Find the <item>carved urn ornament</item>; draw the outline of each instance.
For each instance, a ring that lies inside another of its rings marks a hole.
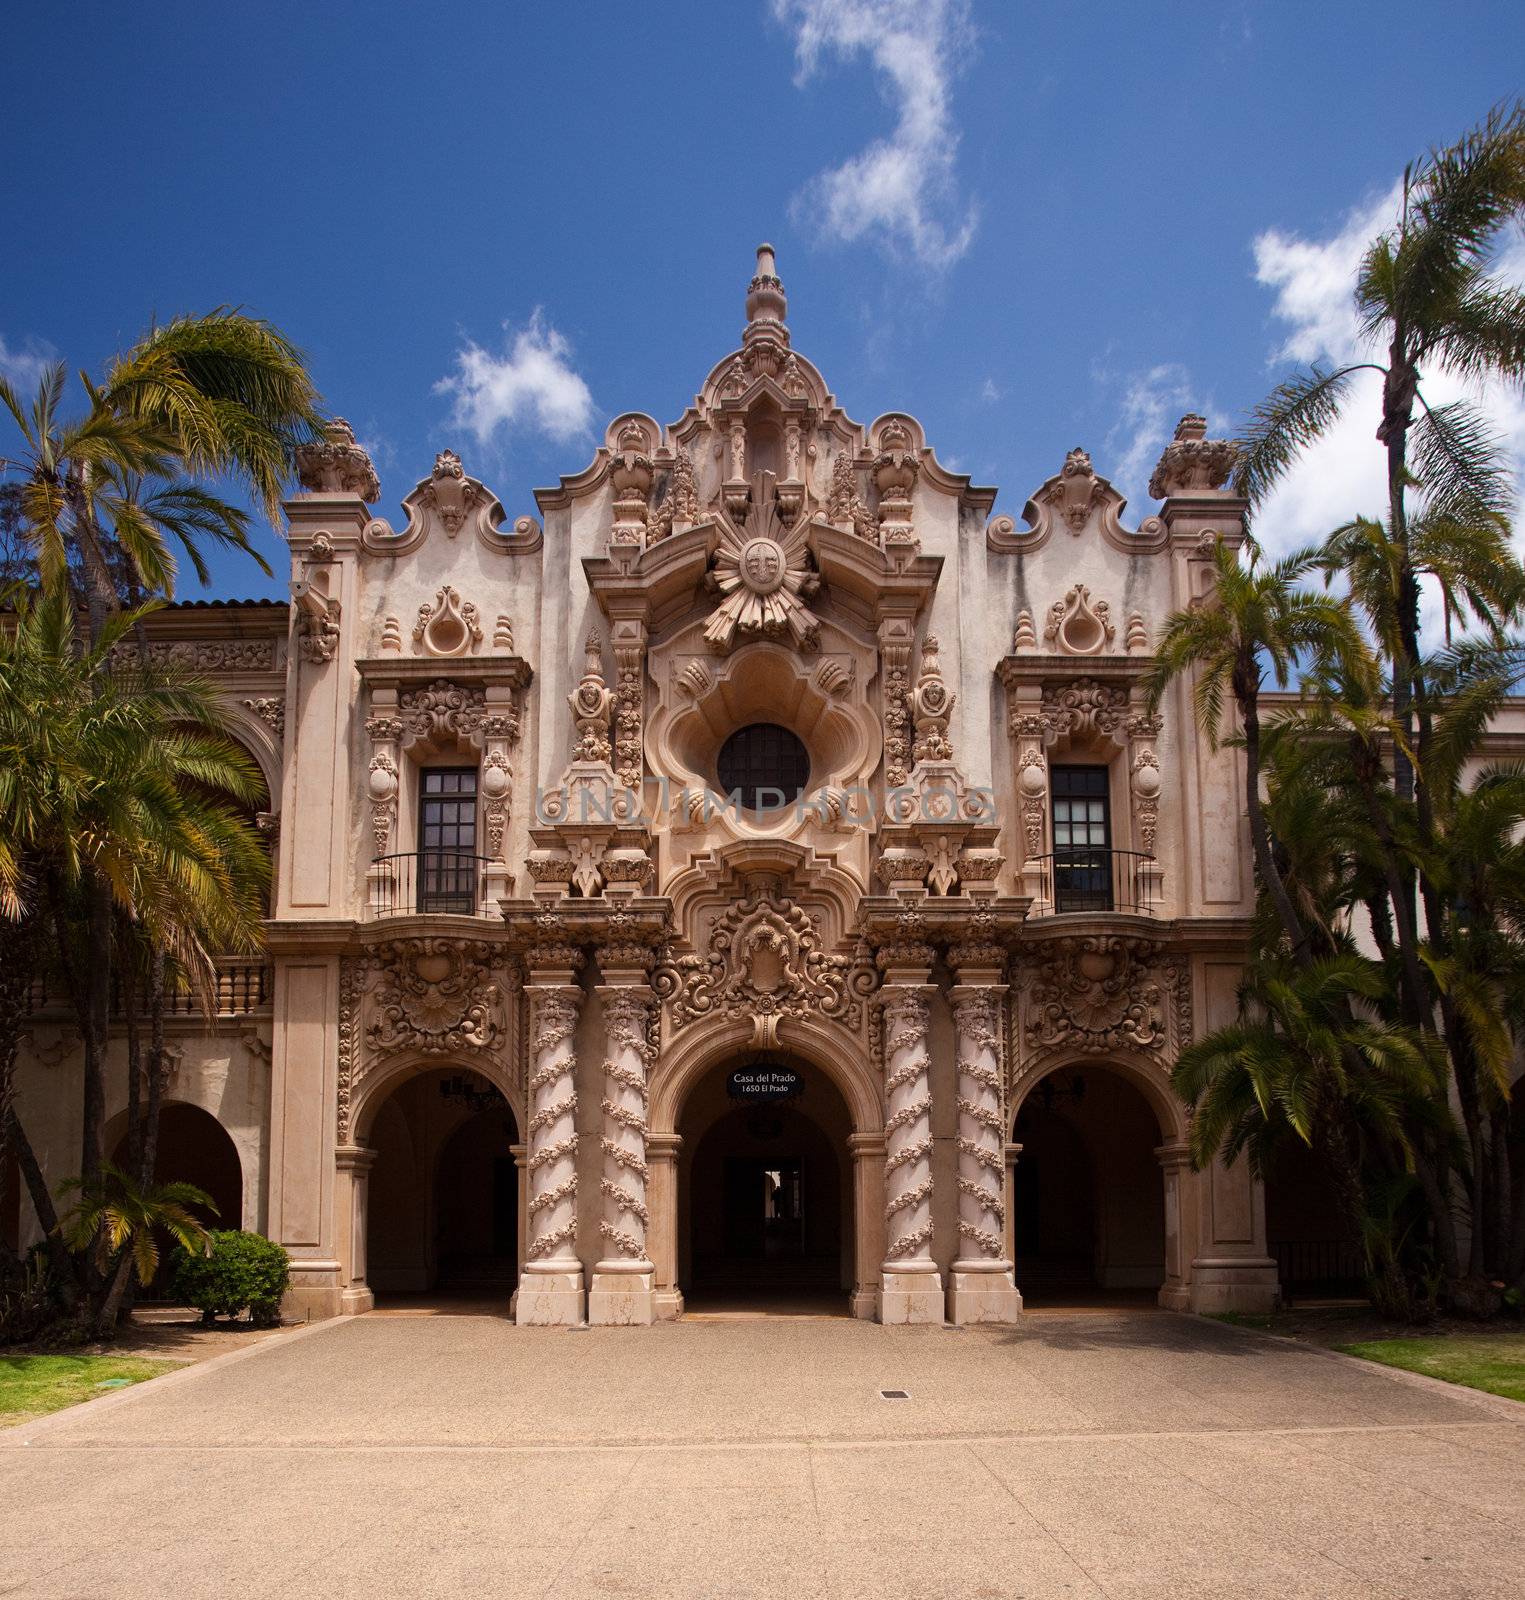
[[[448,584],[438,590],[432,603],[426,602],[419,607],[418,619],[413,631],[414,640],[427,654],[440,657],[452,657],[466,654],[482,637],[483,631],[480,625],[476,606],[469,602],[463,602],[458,592]]]
[[[924,643],[918,681],[910,697],[910,707],[916,734],[913,755],[916,763],[952,760],[952,751],[948,731],[956,697],[943,680],[940,669],[937,638],[929,635]]]
[[[379,481],[368,453],[357,442],[353,429],[346,419],[336,416],[328,422],[319,441],[298,446],[295,452],[298,477],[301,487],[311,493],[351,493],[370,504],[380,497]]]
[[[905,542],[912,538],[912,494],[920,469],[919,457],[914,448],[910,430],[899,418],[892,418],[881,431],[879,452],[873,463],[873,475],[879,494],[879,519],[885,540],[890,543]]]
[[[619,543],[639,543],[647,523],[649,498],[653,480],[653,464],[647,452],[648,443],[645,432],[635,420],[625,423],[618,433],[611,463],[611,480],[614,496],[614,518],[613,539]]]
[[[1238,449],[1230,440],[1208,440],[1206,418],[1191,412],[1180,420],[1171,443],[1166,446],[1149,484],[1149,494],[1158,500],[1180,495],[1220,492],[1227,482],[1238,459]]]

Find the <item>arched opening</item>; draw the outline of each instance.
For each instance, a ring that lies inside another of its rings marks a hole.
[[[367,1184],[366,1274],[369,1285],[380,1298],[413,1295],[488,1299],[505,1307],[517,1281],[519,1244],[519,1184],[514,1149],[519,1134],[512,1111],[502,1092],[478,1073],[445,1067],[410,1077],[392,1091],[371,1117],[367,1142],[375,1153]]]
[[[854,1275],[854,1228],[851,1162],[847,1145],[852,1119],[839,1091],[820,1068],[784,1055],[751,1053],[712,1068],[690,1091],[677,1127],[682,1139],[679,1176],[679,1276],[688,1310],[703,1312],[847,1313]]]
[[[1160,1124],[1145,1095],[1118,1071],[1091,1064],[1048,1073],[1028,1094],[1015,1121],[1014,1141],[1021,1146],[1014,1173],[1013,1228],[1017,1284],[1029,1306],[1094,1300],[1153,1301],[1166,1278],[1164,1180],[1155,1148],[1162,1143]]]
[[[191,1208],[205,1227],[216,1230],[239,1230],[244,1226],[242,1161],[231,1137],[214,1115],[195,1105],[172,1101],[160,1107],[154,1170],[155,1183],[186,1182],[207,1193],[214,1207],[195,1206]],[[173,1268],[171,1240],[160,1237],[160,1268],[140,1299],[160,1299],[169,1293]],[[125,1130],[113,1147],[111,1160],[126,1171],[132,1159]]]

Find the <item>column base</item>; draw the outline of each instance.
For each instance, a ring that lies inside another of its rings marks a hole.
[[[1243,1312],[1264,1313],[1275,1308],[1281,1296],[1276,1263],[1271,1258],[1198,1258],[1192,1262],[1192,1280],[1189,1286],[1189,1309],[1198,1313]]]
[[[982,1324],[1007,1324],[1021,1321],[1023,1302],[1010,1271],[955,1271],[951,1272],[948,1293],[948,1321],[959,1326]]]
[[[878,1320],[884,1325],[925,1324],[941,1325],[944,1321],[944,1292],[940,1274],[935,1268],[929,1271],[882,1273],[878,1298]]]
[[[585,1321],[585,1300],[581,1268],[572,1271],[549,1273],[526,1273],[522,1275],[514,1307],[514,1321],[521,1326],[582,1326]]]
[[[375,1295],[368,1285],[358,1284],[345,1289],[341,1295],[341,1315],[354,1315],[363,1314],[373,1309],[375,1304]]]
[[[849,1305],[851,1316],[859,1320],[873,1321],[877,1318],[879,1295],[878,1290],[871,1287],[855,1289],[849,1297]]]
[[[684,1313],[685,1303],[682,1291],[674,1286],[653,1291],[654,1317],[660,1321],[678,1320]]]
[[[340,1280],[341,1269],[339,1262],[298,1257],[292,1260],[289,1286],[282,1302],[282,1316],[285,1320],[308,1321],[325,1320],[342,1314],[344,1290]]]
[[[603,1326],[650,1326],[656,1319],[654,1273],[602,1272],[595,1270],[592,1275],[587,1314],[589,1324]]]

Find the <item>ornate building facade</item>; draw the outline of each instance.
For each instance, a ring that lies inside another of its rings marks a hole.
[[[379,1293],[474,1287],[510,1300],[521,1324],[646,1323],[709,1299],[808,1295],[883,1322],[1012,1321],[1028,1296],[1130,1292],[1175,1308],[1261,1310],[1278,1294],[1262,1189],[1243,1165],[1192,1171],[1169,1070],[1186,1042],[1232,1017],[1254,892],[1236,756],[1197,733],[1185,684],[1151,710],[1141,689],[1164,618],[1204,597],[1213,541],[1242,539],[1244,506],[1228,489],[1233,450],[1184,417],[1149,486],[1159,512],[1129,527],[1123,498],[1076,448],[1015,516],[940,460],[908,412],[855,423],[791,339],[771,248],[761,248],[742,335],[675,423],[632,412],[613,418],[592,460],[515,519],[450,450],[386,521],[372,464],[342,421],[300,461],[302,491],[288,503],[291,605],[183,604],[157,618],[153,649],[207,670],[268,779],[276,868],[267,962],[226,966],[216,1021],[173,1017],[166,1146],[204,1186],[215,1147],[222,1212],[281,1241],[293,1256],[292,1309],[315,1317],[365,1311]],[[35,1140],[60,1176],[78,1145],[75,1045],[43,995],[21,1081]]]

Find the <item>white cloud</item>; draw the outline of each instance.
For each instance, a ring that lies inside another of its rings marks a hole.
[[[570,345],[537,308],[528,325],[510,338],[511,326],[505,323],[505,351],[497,356],[469,340],[456,354],[456,371],[435,384],[435,392],[453,395],[452,424],[469,430],[483,446],[489,444],[499,432],[523,427],[565,444],[587,434],[593,415],[593,401],[586,383],[570,364]]]
[[[1118,419],[1106,436],[1107,459],[1097,467],[1134,506],[1147,498],[1147,486],[1155,466],[1180,417],[1193,408],[1195,398],[1187,370],[1176,363],[1159,364],[1128,379]],[[1112,381],[1111,375],[1099,371],[1096,375],[1103,383]]]
[[[795,200],[795,217],[813,224],[826,238],[847,244],[870,238],[893,249],[906,249],[921,265],[938,270],[952,266],[968,249],[976,229],[976,209],[959,194],[955,171],[959,134],[951,111],[951,82],[971,35],[967,0],[773,0],[774,15],[796,35],[797,85],[806,83],[830,56],[849,61],[865,53],[881,79],[881,94],[895,108],[894,134],[874,141],[852,158],[815,176]]]
[[[1002,397],[1002,392],[991,377],[987,377],[984,381],[980,393],[980,400],[987,404],[996,404]]]
[[[1272,313],[1286,331],[1271,360],[1338,365],[1386,357],[1363,346],[1352,294],[1359,263],[1369,242],[1396,220],[1402,188],[1395,187],[1351,212],[1332,236],[1314,240],[1269,229],[1253,241],[1257,281],[1276,293]],[[1327,434],[1310,447],[1257,512],[1256,536],[1271,551],[1280,552],[1317,540],[1356,513],[1382,518],[1386,511],[1385,453],[1375,437],[1381,406],[1381,375],[1372,372],[1357,374],[1348,392],[1343,414]],[[1438,367],[1422,373],[1424,392],[1432,405],[1466,397],[1479,405],[1514,456],[1517,483],[1525,489],[1525,399],[1495,383],[1479,388]],[[1525,285],[1525,241],[1517,241],[1498,259],[1497,272]]]
[[[2,334],[0,337],[0,372],[10,382],[25,402],[37,387],[46,368],[57,359],[51,347],[44,342],[30,338],[23,339],[18,347],[13,349]]]

